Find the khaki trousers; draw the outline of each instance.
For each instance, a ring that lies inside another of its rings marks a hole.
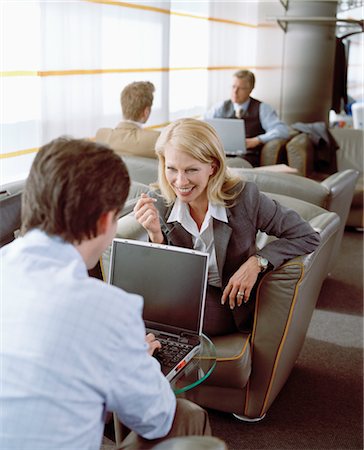
[[[131,432],[123,441],[119,450],[140,450],[149,449],[161,442],[167,439],[180,436],[200,435],[211,436],[211,429],[207,412],[199,406],[185,399],[177,399],[177,405],[174,420],[170,432],[163,438],[148,440],[138,436],[135,432]]]

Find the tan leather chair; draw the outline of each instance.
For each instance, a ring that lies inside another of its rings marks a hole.
[[[301,350],[310,321],[322,284],[328,273],[330,259],[340,225],[339,216],[310,203],[283,195],[267,193],[284,205],[297,211],[319,231],[321,236],[321,243],[313,253],[292,259],[275,270],[265,274],[258,287],[253,329],[247,332],[213,338],[217,350],[218,360],[216,368],[209,378],[200,386],[188,391],[186,397],[202,406],[236,414],[241,418],[253,421],[263,418],[286,381]],[[132,239],[146,239],[146,233],[131,214],[119,219],[117,236]],[[104,271],[108,271],[109,250],[103,255]],[[272,239],[261,233],[258,237],[258,247],[263,245],[267,239]]]

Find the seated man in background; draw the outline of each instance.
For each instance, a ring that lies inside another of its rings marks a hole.
[[[88,276],[87,270],[94,266],[115,235],[118,216],[128,195],[130,180],[122,159],[107,147],[89,141],[60,138],[44,146],[35,157],[23,194],[22,215],[22,236],[0,250],[1,268],[2,317],[1,376],[0,447],[4,449],[100,449],[107,411],[115,411],[121,422],[133,431],[123,443],[122,448],[150,448],[158,438],[189,434],[211,434],[207,414],[201,407],[182,399],[177,401],[166,378],[162,375],[158,361],[150,355],[161,345],[151,334],[146,335],[142,316],[143,300],[139,295],[132,294]]]
[[[250,97],[250,95],[255,85],[255,77],[253,73],[247,70],[240,70],[233,75],[233,82],[230,100],[226,100],[215,105],[205,114],[204,118],[221,118],[244,119],[246,131],[246,146],[248,153],[244,157],[254,166],[259,166],[259,155],[262,145],[276,138],[286,139],[289,135],[289,130],[286,124],[279,120],[277,114],[270,105]]]
[[[150,115],[153,102],[154,85],[150,82],[146,81],[134,82],[126,86],[121,93],[120,99],[123,117],[123,121],[120,122],[115,129],[107,128],[102,128],[97,131],[95,141],[108,145],[120,155],[132,155],[152,158],[156,158],[154,150],[155,143],[158,138],[160,133],[155,130],[144,129],[143,126],[147,121]]]

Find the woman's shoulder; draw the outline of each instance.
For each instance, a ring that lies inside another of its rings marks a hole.
[[[235,205],[241,202],[248,200],[249,198],[252,199],[257,198],[259,195],[259,190],[256,184],[253,182],[241,180],[241,182],[237,184],[231,189],[229,193],[233,194],[233,197],[232,204]]]

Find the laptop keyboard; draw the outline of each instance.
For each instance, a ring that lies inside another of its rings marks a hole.
[[[153,354],[160,363],[166,367],[173,367],[187,355],[193,347],[192,345],[171,340],[157,337],[158,341],[162,344],[162,348],[157,350]]]

